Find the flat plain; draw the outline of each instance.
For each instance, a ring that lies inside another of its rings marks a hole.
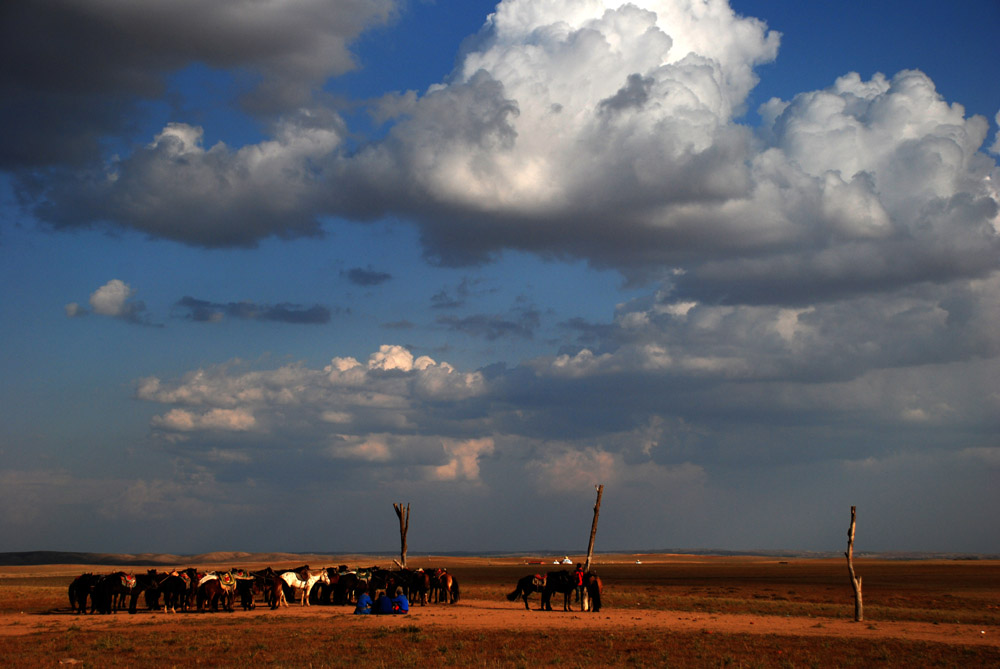
[[[68,585],[79,573],[144,572],[149,566],[58,564],[0,567],[0,654],[6,666],[181,667],[195,666],[374,667],[446,666],[467,667],[605,666],[664,667],[1000,667],[1000,560],[883,560],[855,558],[856,570],[863,580],[864,622],[854,622],[854,601],[845,560],[648,554],[600,554],[593,566],[604,582],[603,606],[600,612],[563,611],[561,595],[553,598],[553,611],[540,611],[537,593],[529,598],[530,610],[505,598],[521,576],[559,569],[550,556],[465,557],[435,556],[410,557],[408,567],[446,567],[459,581],[462,595],[456,604],[415,604],[407,616],[354,616],[351,606],[291,606],[273,611],[262,605],[252,611],[168,614],[139,607],[137,614],[79,615],[69,610]],[[206,569],[293,567],[306,561],[314,568],[339,565],[392,567],[392,558],[340,555],[283,557],[219,554],[172,566]]]

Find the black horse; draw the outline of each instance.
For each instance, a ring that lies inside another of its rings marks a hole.
[[[342,568],[335,583],[333,581],[334,587],[333,602],[340,605],[355,604],[362,589],[367,589],[367,581],[361,577],[357,571],[350,571]]]
[[[537,574],[534,574],[525,576],[518,580],[517,585],[514,591],[506,595],[508,601],[515,601],[519,598],[523,599],[526,610],[529,610],[528,597],[535,592],[542,592],[545,585],[546,580],[544,576]]]
[[[572,611],[571,602],[576,586],[576,579],[574,575],[567,570],[562,570],[547,573],[544,586],[542,590],[541,603],[542,610],[552,611],[551,598],[554,593],[562,593],[564,596],[564,611]]]
[[[174,613],[179,609],[184,612],[188,607],[189,595],[189,580],[185,580],[179,573],[175,572],[166,576],[160,583],[159,591],[163,598],[163,611]]]
[[[402,569],[395,572],[391,572],[386,581],[386,593],[394,593],[397,587],[402,587],[410,603],[425,605],[428,600],[428,594],[431,589],[431,575],[422,569],[413,570],[409,569]]]
[[[75,613],[87,613],[87,606],[88,598],[92,599],[93,591],[96,584],[100,577],[91,573],[84,573],[74,579],[69,587],[68,592],[71,608]]]
[[[135,574],[135,584],[131,589],[128,610],[130,614],[136,614],[139,595],[145,593],[147,607],[154,610],[159,607],[160,587],[160,582],[165,578],[166,574],[158,573],[156,569],[149,569],[146,574]]]
[[[554,572],[549,572],[541,589],[542,595],[542,609],[552,611],[551,598],[554,593],[562,593],[564,597],[564,611],[572,611],[571,602],[576,586],[576,575],[566,570]],[[596,572],[589,571],[584,574],[583,583],[590,601],[590,611],[595,612],[600,610],[603,585]]]
[[[128,594],[134,584],[134,577],[131,577],[124,572],[119,571],[99,577],[93,588],[92,597],[92,612],[107,614],[116,613],[126,594]]]

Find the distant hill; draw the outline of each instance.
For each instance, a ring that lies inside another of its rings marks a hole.
[[[239,566],[244,563],[271,563],[294,562],[317,564],[341,563],[358,564],[390,561],[394,558],[383,553],[354,553],[350,554],[273,552],[257,553],[230,551],[185,555],[154,553],[131,554],[52,551],[26,551],[22,552],[0,552],[0,566],[58,565],[63,564],[121,566],[177,566],[206,564]],[[692,555],[732,557],[750,556],[789,559],[843,559],[843,552],[779,551],[732,551],[713,549],[662,549],[634,551],[600,551],[594,555]],[[862,559],[897,560],[1000,560],[1000,554],[977,554],[934,552],[857,552],[854,557]],[[546,556],[580,555],[572,551],[543,550],[523,552],[482,552],[464,551],[433,553],[411,552],[410,557],[416,558],[422,556],[484,557]]]
[[[330,556],[315,554],[275,553],[218,552],[193,555],[155,554],[150,553],[138,554],[121,554],[49,551],[0,552],[0,566],[70,564],[115,566],[120,565],[143,566],[176,566],[194,564],[211,564],[232,563],[234,567],[244,562],[281,562],[296,561],[320,563]]]

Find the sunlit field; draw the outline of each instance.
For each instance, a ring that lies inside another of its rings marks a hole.
[[[843,561],[646,556],[642,564],[607,557],[595,567],[604,582],[603,609],[598,613],[564,612],[560,596],[553,600],[555,612],[538,611],[538,594],[529,599],[531,611],[505,597],[520,576],[557,567],[524,563],[524,559],[433,558],[435,565],[444,562],[463,586],[458,604],[414,605],[409,617],[355,617],[347,606],[297,606],[272,611],[261,605],[254,611],[166,614],[141,607],[137,614],[71,614],[66,590],[78,568],[62,566],[0,568],[0,650],[6,666],[42,666],[60,663],[96,667],[195,666],[232,667],[248,665],[334,667],[345,666],[408,667],[449,666],[498,667],[577,666],[880,667],[1000,667],[1000,564],[989,561],[858,561],[857,567],[865,582],[865,621],[853,623],[853,596]],[[928,641],[926,630],[959,630]],[[118,568],[90,567],[91,572],[109,572]],[[738,619],[744,627],[729,628]]]

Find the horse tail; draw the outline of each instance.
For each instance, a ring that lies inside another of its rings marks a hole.
[[[521,593],[521,588],[519,583],[517,587],[513,592],[506,595],[507,600],[512,602],[517,600]]]
[[[459,599],[460,595],[459,585],[457,580],[453,579],[451,592],[452,596],[452,603],[456,603]]]

